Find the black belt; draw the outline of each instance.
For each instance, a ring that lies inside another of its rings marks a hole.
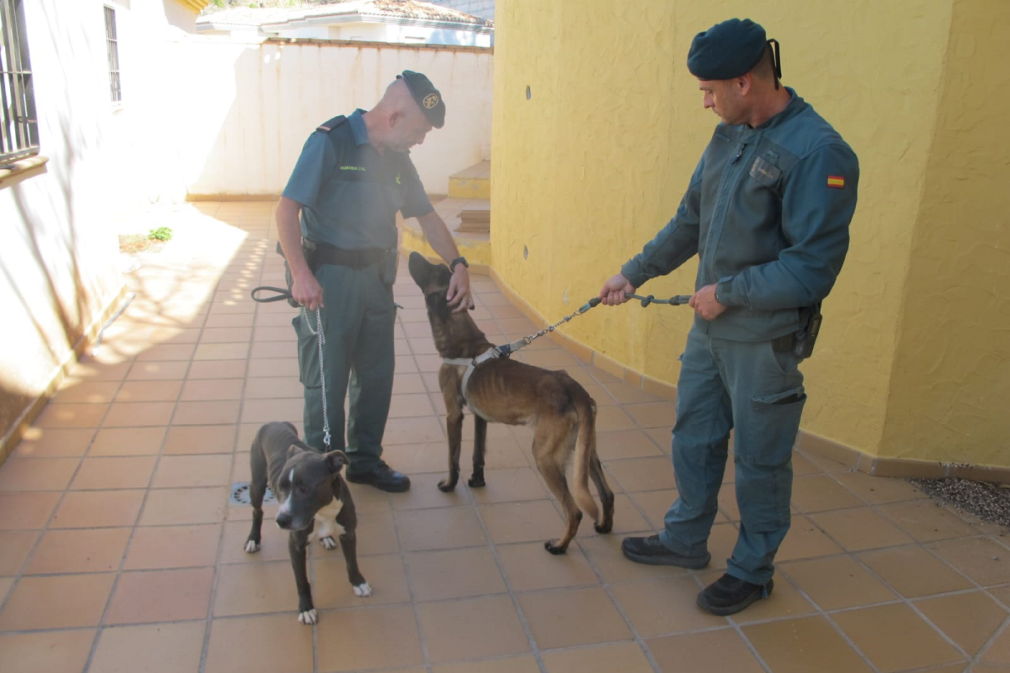
[[[344,249],[324,243],[312,241],[306,241],[309,255],[312,259],[308,260],[310,268],[314,269],[325,264],[333,264],[358,269],[384,262],[388,251],[382,249],[373,249],[351,250]]]

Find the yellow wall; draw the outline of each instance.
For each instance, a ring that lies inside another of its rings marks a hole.
[[[981,358],[979,349],[999,337],[1000,325],[978,316],[988,329],[954,328],[954,321],[987,305],[981,299],[953,309],[939,334],[926,311],[942,296],[950,306],[986,288],[993,311],[1003,297],[1003,343],[1006,339],[1006,236],[995,200],[986,194],[1005,167],[1006,146],[990,116],[1006,110],[1006,92],[995,83],[1007,55],[1005,0],[811,3],[802,0],[734,1],[641,0],[631,5],[602,0],[511,0],[497,9],[492,168],[492,249],[494,266],[507,285],[547,318],[564,315],[598,292],[600,285],[661,228],[673,213],[718,119],[703,107],[697,83],[685,67],[692,36],[726,17],[751,17],[782,43],[784,79],[840,131],[859,155],[862,173],[859,207],[852,225],[852,244],[844,271],[825,307],[825,322],[815,356],[804,366],[810,396],[802,429],[873,455],[920,457],[924,435],[937,442],[930,430],[919,426],[918,394],[925,394],[940,423],[947,405],[966,396],[976,422],[993,426],[993,408],[1008,398],[996,372],[1000,357],[1006,368],[1006,346]],[[688,309],[631,305],[597,309],[565,327],[566,335],[641,373],[673,384],[691,316]],[[658,297],[692,292],[696,267],[693,263],[642,288]],[[948,377],[934,381],[925,368],[938,359],[933,351],[917,352],[925,333],[943,344],[957,336],[977,348],[941,348]],[[977,254],[992,271],[968,285],[963,281]],[[980,442],[966,442],[965,460],[987,464]],[[974,215],[961,233],[949,232],[951,219],[968,211]],[[987,59],[983,81],[962,73]],[[911,301],[923,280],[932,288],[918,304]],[[985,175],[985,184],[964,185],[975,174]],[[961,145],[960,134],[969,130],[971,147]],[[959,201],[973,195],[975,204],[966,210]],[[954,371],[967,365],[972,370],[956,379]],[[987,231],[994,241],[977,241]],[[966,288],[949,293],[950,283]],[[989,440],[1001,434],[991,426]]]

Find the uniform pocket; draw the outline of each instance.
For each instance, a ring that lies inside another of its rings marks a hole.
[[[761,437],[761,449],[751,452],[747,457],[749,462],[756,465],[774,466],[786,464],[791,458],[792,451],[798,431],[802,412],[806,399],[805,389],[801,385],[780,393],[753,397],[751,402],[752,420],[752,436]]]

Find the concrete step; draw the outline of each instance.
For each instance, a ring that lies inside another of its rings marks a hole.
[[[450,176],[449,181],[448,197],[456,199],[490,199],[490,161],[482,161]]]

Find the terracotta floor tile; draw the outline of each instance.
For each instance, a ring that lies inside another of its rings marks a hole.
[[[151,488],[195,487],[221,485],[229,485],[233,457],[229,454],[214,455],[163,456],[158,465],[151,484]]]
[[[626,642],[563,651],[543,653],[543,659],[548,673],[611,673],[618,670],[624,673],[652,673],[651,665],[642,650],[636,643]]]
[[[481,507],[481,514],[492,541],[496,544],[539,541],[542,543],[549,540],[556,541],[564,533],[566,525],[565,519],[557,513],[551,500],[539,500],[485,505]]]
[[[947,509],[930,500],[918,500],[907,502],[882,505],[879,510],[912,537],[921,542],[926,542],[977,535],[975,528],[960,519]]]
[[[669,458],[665,456],[656,457],[618,460],[609,460],[604,464],[608,474],[608,480],[612,476],[621,487],[621,490],[628,492],[646,491],[676,488],[673,468]]]
[[[384,445],[426,443],[441,443],[445,441],[443,431],[443,424],[439,419],[433,418],[419,418],[399,419],[391,418],[387,423],[383,439]]]
[[[1008,611],[984,592],[978,591],[968,593],[923,599],[915,602],[915,606],[935,625],[971,656],[975,656],[995,632],[1001,627],[1008,617]]]
[[[342,608],[363,607],[410,602],[410,596],[403,559],[398,555],[381,555],[359,556],[359,569],[374,592],[368,597],[357,597],[350,583],[342,553],[338,550],[326,551],[317,546],[314,549],[312,590],[314,603],[319,608]]]
[[[1009,585],[999,587],[991,588],[987,591],[1010,610],[1010,585]]]
[[[96,626],[100,621],[115,579],[115,573],[93,574],[27,577],[21,578],[0,614],[0,631],[70,628]]]
[[[233,423],[223,425],[173,426],[169,428],[164,444],[164,455],[214,454],[232,452],[235,441],[236,427]]]
[[[469,661],[454,663],[435,665],[432,668],[433,673],[539,673],[540,669],[535,658],[530,655],[515,657],[508,657],[490,660],[478,661]]]
[[[686,670],[695,673],[760,673],[765,670],[760,664],[740,637],[734,630],[721,629],[696,634],[675,636],[648,640],[647,644],[662,673],[679,673]]]
[[[431,416],[434,410],[427,394],[421,393],[419,394],[400,394],[392,395],[389,418],[399,418],[425,416]]]
[[[613,529],[610,534],[622,536],[629,533],[651,530],[653,526],[637,509],[628,495],[618,492],[615,496],[615,509]],[[586,516],[579,531],[583,534],[596,534],[591,520]],[[597,500],[597,506],[602,507],[601,503]]]
[[[212,379],[216,380],[227,379],[240,379],[246,375],[247,360],[202,360],[192,362],[186,378],[190,381]],[[297,374],[297,365],[294,370]],[[249,366],[256,365],[252,362]]]
[[[274,562],[276,563],[240,564],[229,566],[227,571],[220,574],[217,585],[214,606],[214,617],[279,612],[290,612],[293,618],[297,615],[298,595],[290,562]]]
[[[274,522],[277,506],[276,504],[269,508],[264,507],[264,521],[261,528],[261,545],[259,550],[252,554],[245,552],[244,548],[251,526],[251,517],[238,521],[229,521],[224,524],[224,532],[220,545],[220,564],[243,563],[262,563],[289,559],[288,546],[289,533],[277,527]],[[228,510],[233,511],[237,506],[231,505]],[[243,505],[241,510],[245,512],[248,507]],[[359,536],[361,526],[359,521]],[[361,541],[359,537],[359,549]]]
[[[546,649],[584,645],[630,639],[632,635],[620,614],[602,588],[587,588],[565,589],[546,592],[536,592],[519,596],[518,600],[538,647]]]
[[[963,656],[905,604],[892,604],[849,611],[833,614],[832,618],[873,663],[884,673],[963,661]],[[880,638],[881,633],[888,633],[888,638]]]
[[[57,492],[28,492],[26,493],[0,493],[0,530],[15,530],[38,529],[44,528],[60,500],[61,494]]]
[[[322,611],[319,616],[319,623],[317,627],[318,665],[320,671],[346,671],[367,668],[389,668],[409,666],[423,666],[424,660],[413,610],[408,606],[382,607],[366,610],[348,610]],[[396,634],[395,640],[391,640],[390,634]]]
[[[857,471],[848,471],[835,475],[835,478],[855,494],[870,504],[880,504],[913,500],[924,499],[928,497],[909,483],[907,480],[901,479],[871,476]]]
[[[810,558],[835,554],[842,552],[841,548],[825,535],[823,531],[808,518],[801,516],[793,516],[790,530],[783,542],[776,557],[776,561],[781,562],[804,558]]]
[[[727,625],[727,618],[714,616],[701,611],[696,604],[697,596],[701,588],[692,576],[656,579],[642,582],[622,584],[611,587],[612,593],[637,632],[643,637],[647,638],[693,630],[713,628]]]
[[[48,429],[98,428],[109,408],[110,404],[50,404],[45,406],[33,423],[36,428]]]
[[[198,671],[207,625],[205,621],[177,623],[111,627],[103,629],[88,673],[135,673],[140,670],[149,673],[178,673]]]
[[[636,430],[621,430],[597,433],[597,451],[601,460],[606,461],[628,458],[653,457],[663,455],[662,451],[658,448],[649,435],[642,431]]]
[[[180,380],[185,378],[190,365],[189,360],[177,361],[154,362],[140,361],[135,362],[131,368],[127,377],[127,381],[175,380]]]
[[[252,331],[251,327],[243,327],[205,327],[202,331],[200,339],[201,344],[215,343],[244,342],[251,341],[252,335]],[[288,332],[294,331],[289,328]]]
[[[173,420],[174,425],[210,425],[231,424],[238,423],[239,415],[240,401],[236,400],[224,401],[179,402]]]
[[[28,574],[100,572],[118,571],[132,531],[132,528],[106,528],[87,530],[51,530],[44,534],[24,571]]]
[[[406,537],[398,537],[397,532],[398,523],[394,524],[393,513],[388,511],[358,513],[357,548],[359,556],[400,552],[401,544],[405,550],[410,550],[405,546]],[[458,513],[454,511],[452,517],[447,517],[444,521],[450,525]],[[477,537],[470,543],[475,545],[483,543],[483,537]],[[471,526],[464,517],[463,529],[472,530]],[[421,522],[425,520],[425,516],[420,518]]]
[[[162,569],[172,568],[213,566],[216,561],[221,531],[221,525],[200,525],[196,526],[176,526],[140,527],[135,531],[123,568],[127,570]]]
[[[979,658],[980,661],[1001,665],[1002,667],[1010,666],[1010,628],[1004,627],[1002,631]],[[979,670],[979,666],[975,666],[973,672]]]
[[[167,428],[155,426],[140,428],[107,428],[99,430],[88,453],[89,457],[156,455],[160,452]]]
[[[828,557],[780,564],[778,569],[790,578],[818,605],[826,611],[897,600],[897,596],[869,572],[862,568],[851,556],[832,556]]]
[[[452,508],[432,509],[413,511],[400,511],[395,513],[396,526],[403,549],[407,551],[416,551],[470,546],[486,544],[485,538],[478,521],[474,507],[454,507]],[[365,540],[364,536],[359,531],[359,538]]]
[[[865,552],[858,555],[861,560],[902,595],[908,598],[914,598],[968,589],[973,586],[971,582],[917,544],[903,547]]]
[[[792,502],[800,512],[809,513],[864,506],[864,503],[847,489],[839,484],[833,477],[826,475],[817,475],[809,477],[800,477],[793,480]]]
[[[658,401],[633,404],[626,404],[622,407],[637,423],[641,428],[672,428],[676,418],[675,403],[667,401]]]
[[[426,389],[421,378],[418,374],[410,374],[398,373],[394,375],[393,394],[401,394],[424,393]]]
[[[26,458],[79,457],[84,455],[96,432],[94,429],[47,429],[35,427],[30,427],[15,448],[12,455],[16,457]]]
[[[660,449],[665,456],[670,456],[672,451],[672,433],[670,429],[664,428],[649,428],[644,431],[648,434]]]
[[[453,491],[446,493],[439,490],[437,484],[447,476],[443,471],[429,473],[411,474],[411,487],[407,492],[390,494],[388,500],[390,507],[395,510],[413,510],[471,505],[470,491],[462,478]],[[356,497],[359,493],[377,490],[368,486],[351,484],[352,495]],[[399,470],[405,469],[399,462],[393,462],[393,453],[388,451],[383,453],[385,461]],[[393,447],[393,452],[398,447]]]
[[[110,403],[121,385],[120,381],[89,381],[77,379],[65,379],[52,399],[52,404],[79,403]]]
[[[794,450],[792,458],[794,476],[799,477],[819,475],[824,473],[823,469],[808,458],[803,454],[798,451]]]
[[[522,627],[512,601],[507,595],[428,603],[417,606],[420,625],[425,638],[429,657],[432,663],[524,653],[530,650],[529,641]]]
[[[620,406],[602,406],[598,408],[596,419],[596,428],[598,432],[628,430],[636,428],[635,420]]]
[[[206,618],[214,572],[214,568],[200,568],[177,570],[162,570],[121,573],[104,621],[109,625],[149,622],[190,620]]]
[[[296,376],[276,377],[252,378],[246,379],[243,394],[245,399],[264,399],[295,398],[302,399],[304,395],[304,388]]]
[[[507,590],[490,548],[484,547],[471,548],[411,553],[406,556],[407,569],[413,586],[415,600],[422,601],[457,598],[503,593]]]
[[[215,523],[223,521],[228,499],[228,489],[221,487],[207,488],[167,489],[149,491],[139,525],[173,525]]]
[[[192,355],[193,361],[224,360],[243,360],[249,357],[250,353],[250,345],[247,341],[240,343],[220,343],[202,344],[198,345]],[[289,353],[295,350],[290,344],[283,344],[288,347],[287,350]]]
[[[81,630],[0,635],[0,651],[3,657],[4,673],[79,673],[85,668],[95,635],[95,630]]]
[[[130,362],[110,363],[97,362],[93,357],[85,356],[71,368],[68,376],[81,379],[110,381],[115,380],[123,380],[130,368]]]
[[[145,402],[131,403],[117,402],[112,404],[108,413],[103,423],[103,427],[125,427],[166,426],[172,419],[172,414],[175,407],[175,402]]]
[[[252,336],[252,340],[257,341],[296,341],[296,335],[290,324],[274,326],[260,326],[255,329]]]
[[[597,584],[597,579],[582,550],[575,544],[570,545],[565,555],[556,556],[548,553],[541,542],[497,546],[497,553],[512,591],[527,591],[545,589],[592,585]]]
[[[0,466],[0,492],[49,491],[65,490],[82,460],[75,458],[29,458],[11,457]]]
[[[148,486],[157,458],[153,456],[143,456],[139,457],[113,457],[87,458],[82,461],[81,466],[70,487],[76,490],[90,490],[144,488]]]
[[[271,377],[286,376],[298,376],[298,365],[296,357],[265,359],[259,360],[255,359],[248,361],[248,372],[247,376],[250,378]],[[199,363],[194,363],[194,366]]]
[[[98,490],[96,491],[72,491],[66,493],[55,514],[50,525],[53,528],[82,528],[131,526],[135,524],[146,492],[142,490]]]
[[[34,530],[9,530],[0,532],[0,575],[16,575],[31,552],[40,536],[40,531]]]
[[[244,379],[218,379],[202,380],[186,380],[179,399],[184,402],[214,401],[223,400],[239,400],[242,396],[244,384]]]
[[[824,617],[816,616],[757,624],[742,627],[743,632],[773,673],[870,673],[871,669],[856,651],[852,649]]]
[[[137,402],[172,402],[177,401],[183,381],[177,380],[171,381],[128,381],[123,384],[116,397],[116,402],[124,403]]]
[[[195,348],[195,344],[154,344],[146,348],[138,355],[136,359],[138,363],[142,362],[159,361],[163,362],[182,361],[187,361],[192,360]]]
[[[204,673],[234,673],[238,671],[261,671],[273,673],[311,673],[313,669],[313,629],[298,622],[295,613],[228,619],[214,619],[210,626],[210,635]],[[325,621],[321,621],[319,629],[323,628]],[[335,670],[321,667],[320,670]],[[324,641],[320,636],[320,646]]]
[[[677,489],[662,489],[655,491],[644,491],[630,494],[630,499],[640,508],[644,511],[649,525],[647,530],[658,531],[663,528],[665,514],[677,498]],[[721,517],[722,521],[726,521],[725,517]]]
[[[418,473],[436,473],[440,479],[445,478],[447,471],[447,449],[443,443],[431,443],[429,444],[404,444],[385,446],[383,453],[383,460],[396,469],[411,476],[412,480]],[[469,467],[465,467],[461,475],[461,480],[464,484],[469,474]]]
[[[1010,550],[987,538],[967,538],[933,543],[927,546],[961,572],[980,584],[986,587],[1010,583]]]
[[[867,508],[860,508],[814,514],[810,516],[811,520],[846,549],[850,551],[861,551],[876,548],[900,545],[913,541],[909,536],[871,509]]]

